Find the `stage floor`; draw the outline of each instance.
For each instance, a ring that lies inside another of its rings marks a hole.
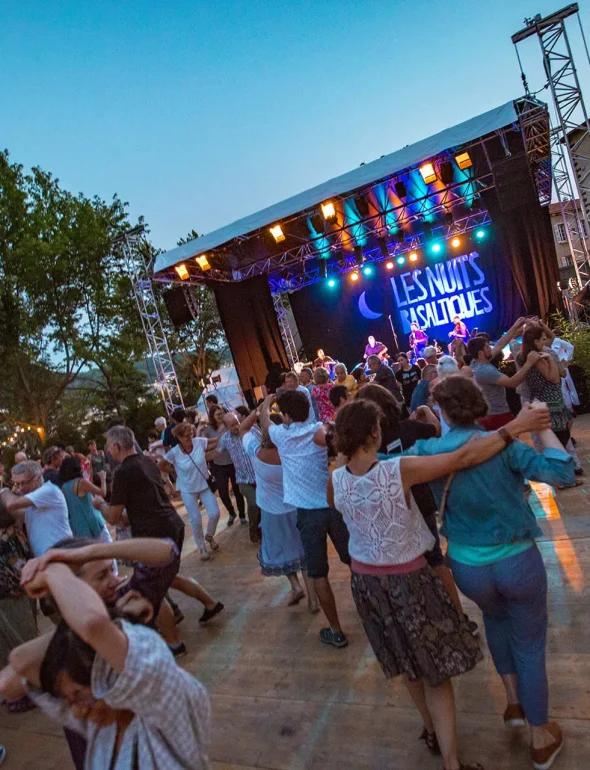
[[[351,645],[343,651],[322,646],[318,638],[323,616],[310,617],[305,606],[286,608],[287,579],[262,579],[247,528],[224,529],[219,538],[221,549],[212,561],[203,564],[194,553],[192,540],[187,541],[182,571],[196,577],[207,589],[226,604],[227,611],[205,628],[197,624],[201,608],[175,595],[187,617],[180,628],[190,653],[181,664],[200,678],[210,689],[213,705],[211,756],[214,770],[428,770],[442,767],[418,740],[422,725],[401,684],[383,679],[358,620],[350,593],[348,572],[332,553],[331,577],[342,621]],[[554,767],[575,770],[587,769],[590,740],[590,597],[588,592],[590,557],[590,414],[577,420],[574,431],[587,476],[585,486],[557,493],[558,507],[549,488],[536,484],[534,503],[545,536],[539,544],[549,571],[550,617],[548,652],[552,718],[559,720],[566,735],[566,747]],[[455,680],[460,740],[464,761],[479,761],[489,770],[519,770],[530,765],[525,731],[505,731],[501,717],[505,706],[501,685],[488,655],[472,673]],[[7,770],[66,770],[71,764],[62,731],[37,711],[12,716],[0,707],[0,741],[8,749]],[[471,616],[480,620],[480,615],[467,600],[464,605]]]

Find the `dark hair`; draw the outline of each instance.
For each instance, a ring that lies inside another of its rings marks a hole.
[[[76,683],[83,686],[90,687],[93,664],[96,656],[96,651],[73,632],[67,624],[62,620],[57,627],[49,644],[40,668],[40,678],[41,690],[58,698],[60,694],[57,690],[57,678],[63,671]]]
[[[336,408],[338,408],[342,399],[348,399],[348,387],[341,385],[336,385],[331,388],[329,393],[330,403]]]
[[[216,395],[214,394],[209,394],[205,396],[205,401],[207,402],[208,401],[213,403],[214,404],[218,404],[218,399]]]
[[[59,471],[59,479],[61,483],[65,483],[71,480],[81,478],[82,476],[82,465],[80,459],[74,456],[66,456],[61,465]]]
[[[150,439],[159,440],[161,434],[156,431],[157,430],[150,430],[147,435],[148,440]]]
[[[522,336],[522,345],[521,350],[517,358],[517,362],[521,367],[525,363],[530,352],[535,350],[534,342],[542,337],[544,333],[543,328],[537,324],[532,324],[527,326]]]
[[[215,417],[215,412],[221,409],[225,414],[225,410],[216,402],[209,409],[208,414],[208,418],[209,424],[214,430],[218,430],[220,426]]]
[[[467,346],[467,351],[470,356],[472,360],[477,360],[480,352],[485,348],[488,343],[488,339],[484,337],[478,335],[468,341]]]
[[[361,382],[360,381],[361,376],[364,374],[364,370],[362,366],[360,366],[356,368],[351,372],[357,383]]]
[[[186,413],[184,409],[178,408],[173,411],[171,415],[172,419],[176,422],[179,423],[183,422],[186,418]]]
[[[277,401],[279,409],[282,413],[287,415],[295,422],[305,422],[309,416],[310,404],[308,396],[301,391],[286,391],[281,394]]]
[[[248,417],[251,413],[251,410],[246,406],[244,405],[240,405],[236,407],[234,411],[244,417]]]
[[[383,434],[387,436],[393,435],[397,435],[400,416],[400,408],[396,399],[387,389],[380,385],[374,383],[370,383],[362,386],[356,396],[357,400],[367,400],[377,404],[381,412],[381,429]]]
[[[452,374],[438,380],[432,390],[433,399],[440,407],[452,424],[467,427],[472,425],[479,419],[486,416],[488,412],[488,405],[480,388],[471,380],[460,374]]]
[[[425,359],[421,357],[419,357],[416,361],[416,365],[422,370],[424,370],[428,364],[427,363]]]
[[[397,358],[402,357],[408,361],[408,355],[404,352],[400,352],[399,354],[398,352]]]
[[[335,427],[336,449],[350,459],[357,450],[365,446],[381,422],[383,416],[382,411],[378,405],[372,401],[360,398],[348,403],[341,408],[336,416]]]

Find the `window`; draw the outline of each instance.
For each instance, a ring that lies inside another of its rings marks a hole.
[[[555,238],[557,243],[562,244],[567,242],[567,238],[566,227],[564,223],[559,223],[554,226]]]

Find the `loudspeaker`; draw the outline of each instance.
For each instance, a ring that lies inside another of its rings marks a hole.
[[[197,315],[193,312],[194,304],[191,300],[191,287],[178,286],[164,293],[164,299],[170,319],[175,328],[179,328],[194,319]]]
[[[527,155],[522,152],[492,163],[491,169],[499,203],[502,211],[509,211],[536,202],[536,193]]]

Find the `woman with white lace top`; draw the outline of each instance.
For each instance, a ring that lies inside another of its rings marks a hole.
[[[432,754],[442,754],[445,770],[480,770],[480,764],[462,765],[458,758],[454,697],[450,678],[470,670],[483,658],[479,647],[436,574],[425,562],[424,553],[432,547],[434,540],[411,495],[410,487],[485,461],[500,451],[517,435],[549,425],[549,413],[544,404],[531,405],[503,429],[489,434],[457,451],[425,458],[400,456],[379,463],[377,455],[381,443],[380,408],[370,401],[358,400],[341,407],[336,419],[336,439],[339,452],[337,467],[329,485],[328,500],[342,515],[350,533],[351,587],[356,606],[370,643],[386,677],[401,676],[424,721],[423,738]]]

